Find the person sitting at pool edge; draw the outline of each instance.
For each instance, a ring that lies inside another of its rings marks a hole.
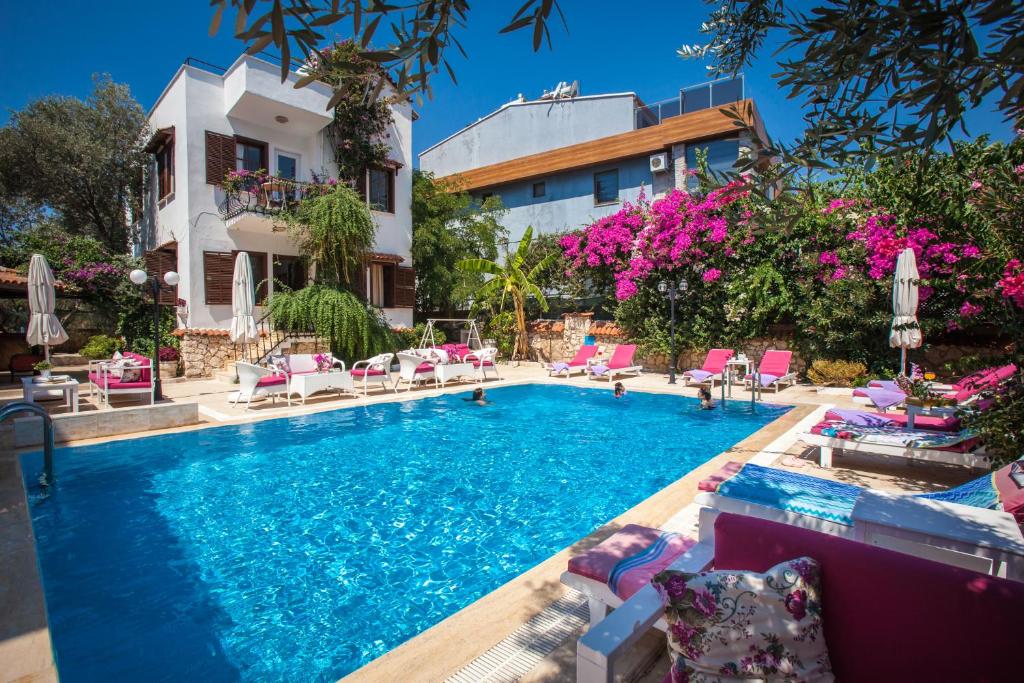
[[[700,409],[709,410],[715,408],[714,403],[712,400],[711,393],[709,389],[705,387],[700,387],[698,391],[698,397],[700,400]]]
[[[614,398],[620,398],[626,394],[626,390],[624,386],[621,382],[617,382],[614,386]]]
[[[480,388],[473,389],[472,398],[463,398],[464,401],[472,402],[482,406],[490,404],[486,397],[484,390]]]

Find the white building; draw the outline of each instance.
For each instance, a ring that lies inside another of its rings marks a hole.
[[[297,90],[293,86],[300,76],[293,74],[282,84],[278,65],[244,55],[224,71],[187,60],[170,81],[148,115],[153,136],[147,149],[154,154],[153,171],[136,251],[146,257],[147,269],[158,274],[174,268],[182,277],[175,293],[169,292],[165,301],[179,304],[179,327],[190,329],[228,329],[231,317],[231,280],[235,253],[245,251],[251,255],[256,282],[267,281],[256,294],[259,301],[273,291],[275,278],[296,289],[307,285],[307,271],[296,247],[276,215],[283,195],[289,202],[302,196],[291,182],[283,193],[273,181],[258,183],[229,199],[221,185],[229,170],[265,170],[271,175],[295,181],[312,181],[314,175],[336,177],[337,170],[324,129],[333,119],[327,108],[331,87],[317,82]],[[369,170],[360,189],[367,198],[377,230],[375,249],[360,278],[369,301],[382,308],[393,326],[411,326],[414,297],[414,273],[411,261],[412,108],[405,103],[392,107],[394,121],[389,132],[390,156],[385,168]]]
[[[765,139],[764,127],[751,100],[745,100],[742,76],[682,89],[672,99],[647,105],[633,92],[579,96],[577,87],[564,85],[536,100],[518,99],[481,118],[419,154],[419,168],[440,178],[459,179],[456,185],[480,200],[496,194],[508,211],[502,221],[512,242],[518,241],[528,225],[536,233],[557,233],[573,230],[619,210],[622,201],[635,201],[643,188],[649,198],[658,196],[673,188],[694,187],[697,181],[686,171],[696,166],[698,152],[706,153],[709,168],[720,172],[732,168],[740,156],[755,153],[752,137],[721,112],[737,103],[748,112],[749,124]]]

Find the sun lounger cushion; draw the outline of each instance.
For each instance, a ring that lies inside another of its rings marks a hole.
[[[1020,678],[1020,663],[1012,653],[1019,638],[1020,620],[1024,610],[1024,583],[999,578],[835,536],[750,517],[723,513],[715,520],[715,568],[762,571],[790,558],[806,556],[815,558],[821,566],[825,636],[834,673],[839,681],[1008,681]]]
[[[906,427],[908,420],[907,415],[902,413],[878,413],[845,409],[833,409],[826,412],[825,420],[844,422],[853,425]],[[939,431],[954,432],[959,431],[961,427],[961,421],[954,416],[946,417],[919,415],[915,417],[915,428]]]
[[[593,548],[569,559],[568,571],[604,583],[618,596],[625,600],[648,583],[653,576],[666,568],[680,555],[695,545],[696,541],[678,534],[633,524],[629,524]]]
[[[665,602],[669,653],[673,661],[671,675],[672,682],[738,680],[780,680],[829,682],[833,680],[826,641],[823,635],[822,574],[816,561],[810,557],[798,557],[781,563],[761,573],[736,569],[711,571],[695,574],[669,570],[654,577],[653,583]]]
[[[934,431],[900,429],[888,427],[867,427],[838,422],[823,421],[812,427],[811,432],[823,436],[863,443],[921,449],[944,450],[963,453],[972,450],[978,440],[965,430],[954,433],[945,433]]]

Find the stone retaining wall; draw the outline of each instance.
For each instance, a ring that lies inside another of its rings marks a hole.
[[[535,320],[530,323],[530,346],[533,358],[545,362],[565,361],[574,355],[587,335],[593,335],[599,345],[610,347],[630,341],[615,322],[593,320],[593,313],[566,313],[561,320]],[[998,346],[981,347],[935,344],[913,352],[911,357],[926,367],[941,373],[945,366],[968,356],[994,357],[1003,355],[1003,349]],[[736,350],[745,353],[749,358],[758,359],[768,350],[793,350],[792,370],[802,373],[807,369],[808,362],[795,347],[792,336],[784,334],[751,339],[736,345]],[[678,368],[699,368],[703,363],[708,349],[683,349],[679,355]],[[638,356],[639,363],[646,369],[653,372],[668,372],[668,354]],[[898,360],[898,352],[894,351],[894,357]]]
[[[181,339],[180,352],[185,378],[213,377],[218,371],[226,368],[236,361],[245,358],[244,345],[235,345],[229,338],[226,330],[198,329],[180,329],[173,333]],[[325,341],[300,339],[291,341],[286,353],[316,353],[328,346]],[[249,357],[253,358],[258,355],[260,347],[267,348],[263,344],[249,343]],[[284,337],[283,333],[272,332],[269,342],[275,344]]]

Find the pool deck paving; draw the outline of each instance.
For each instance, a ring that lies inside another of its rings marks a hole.
[[[815,387],[796,385],[776,394],[764,392],[763,401],[791,405],[795,408],[568,547],[422,633],[346,677],[345,681],[417,680],[442,681],[485,652],[560,597],[568,590],[558,581],[569,557],[598,543],[630,522],[691,533],[696,519],[692,502],[699,482],[730,460],[756,462],[883,490],[914,492],[939,489],[971,479],[971,472],[961,468],[851,455],[838,458],[832,470],[817,467],[811,450],[799,441],[799,434],[824,413],[824,406],[856,407],[848,390],[819,393]],[[0,458],[0,595],[0,683],[56,680],[30,523],[16,450],[5,449]],[[201,420],[199,424],[70,442],[78,445],[319,412],[347,407],[413,399],[443,393],[464,393],[480,384],[455,384],[443,389],[428,387],[397,393],[371,389],[369,396],[315,396],[302,405],[261,401],[249,410],[228,404],[234,385],[216,380],[167,381],[163,390],[168,403],[197,402]],[[533,382],[585,386],[611,391],[612,384],[583,377],[551,378],[536,363],[500,367],[502,380],[484,382],[484,388]],[[529,681],[570,681],[575,679],[575,635],[560,646],[523,679]],[[646,373],[638,377],[620,378],[628,390],[696,396],[696,388],[668,384],[666,375]],[[656,664],[641,680],[655,680],[666,664],[639,647],[637,670]],[[0,386],[0,405],[21,398],[20,384]],[[85,399],[80,410],[103,410],[115,415],[117,405],[138,405],[138,401],[120,400],[112,411]],[[750,400],[750,392],[734,386],[732,400]],[[663,639],[646,639],[655,654],[663,650]]]

